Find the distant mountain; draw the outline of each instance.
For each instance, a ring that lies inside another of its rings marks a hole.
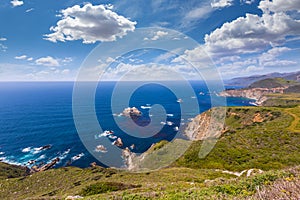
[[[296,72],[286,73],[278,73],[278,72],[262,75],[257,75],[246,77],[239,77],[235,78],[225,81],[225,85],[230,86],[234,86],[247,87],[253,83],[258,81],[270,78],[282,78],[288,80],[292,80],[300,82],[300,71]]]
[[[283,87],[288,87],[292,86],[297,85],[300,83],[294,80],[287,80],[283,78],[266,78],[268,79],[259,80],[253,83],[252,83],[247,87],[250,88],[270,88],[268,89]]]

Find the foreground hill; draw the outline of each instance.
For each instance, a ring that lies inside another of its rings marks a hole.
[[[29,176],[24,176],[20,173],[16,173],[17,178],[1,177],[0,182],[0,199],[64,199],[68,197],[79,195],[85,199],[235,199],[299,199],[300,192],[297,186],[300,182],[299,176],[300,172],[300,106],[288,108],[262,107],[228,107],[226,113],[226,126],[215,147],[205,158],[201,159],[198,156],[202,141],[194,141],[184,155],[175,162],[170,167],[151,172],[135,173],[113,169],[105,169],[97,166],[85,169],[72,167],[53,169],[47,171],[35,173]],[[157,148],[153,147],[151,151],[158,151],[161,155],[165,141],[161,144],[157,144]],[[200,114],[194,121],[198,118],[206,119]]]
[[[300,106],[292,108],[280,108],[258,107],[229,107],[226,114],[225,127],[220,138],[214,148],[206,158],[202,159],[198,156],[202,141],[195,141],[188,150],[175,164],[175,166],[183,166],[192,168],[219,169],[225,169],[233,171],[240,171],[251,168],[258,168],[263,170],[280,169],[288,166],[300,164],[300,124],[299,120],[300,114]]]
[[[194,169],[184,168],[168,168],[157,171],[146,173],[132,173],[96,167],[84,169],[69,167],[67,168],[53,169],[24,177],[5,180],[1,180],[0,199],[37,199],[41,200],[58,199],[74,199],[79,196],[83,199],[142,199],[212,199],[280,199],[291,199],[297,195],[297,186],[300,182],[300,167],[293,167],[282,170],[272,170],[261,173],[254,171],[250,177],[245,174],[238,176],[215,170]]]

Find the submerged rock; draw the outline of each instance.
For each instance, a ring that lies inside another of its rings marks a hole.
[[[52,147],[49,143],[48,145],[46,145],[42,147],[41,146],[41,150],[46,150],[51,148]]]
[[[96,152],[103,152],[103,153],[107,152],[107,150],[105,146],[103,145],[98,145],[95,149]]]
[[[97,163],[96,162],[92,162],[91,164],[90,162],[90,167],[92,167],[92,168],[97,166]]]
[[[130,147],[131,151],[132,150],[135,148],[135,144],[132,144]]]

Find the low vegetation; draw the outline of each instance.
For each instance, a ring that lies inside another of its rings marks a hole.
[[[268,98],[263,104],[263,106],[271,107],[272,106],[284,108],[295,107],[299,105],[300,105],[300,91],[299,93],[295,93],[277,94],[270,94],[267,96]]]
[[[227,174],[217,170],[209,169],[194,169],[179,167],[167,168],[156,171],[144,173],[132,173],[96,167],[85,169],[81,169],[73,167],[53,169],[48,171],[37,173],[30,176],[0,180],[0,199],[64,199],[69,196],[74,196],[79,195],[86,199],[171,199],[231,199],[235,198],[240,199],[246,199],[251,197],[253,199],[260,199],[259,195],[273,196],[293,195],[286,185],[291,185],[299,183],[299,179],[300,169],[296,167],[282,170],[272,170],[261,173],[254,174],[250,177],[242,176],[238,177],[234,175]],[[278,188],[286,188],[275,193],[275,188],[272,194],[268,194],[268,190],[274,185]]]
[[[1,163],[0,161],[0,179],[13,178],[23,176],[25,176],[29,174],[29,169],[25,168],[27,167],[22,167],[14,165],[10,165],[5,163]]]
[[[82,190],[79,194],[83,196],[87,196],[104,193],[116,191],[121,190],[129,189],[133,188],[140,187],[140,185],[127,185],[122,183],[114,182],[99,182],[89,185],[82,189]]]

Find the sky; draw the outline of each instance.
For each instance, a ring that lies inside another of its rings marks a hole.
[[[0,81],[74,81],[83,63],[95,47],[107,43],[113,43],[114,48],[118,49],[118,41],[124,39],[130,35],[136,33],[140,28],[157,27],[163,29],[144,36],[141,42],[154,41],[159,42],[170,38],[177,39],[167,29],[176,31],[186,35],[182,40],[188,38],[195,41],[200,45],[191,49],[180,49],[175,55],[165,51],[155,50],[137,50],[117,58],[107,56],[106,60],[99,61],[99,65],[105,66],[114,61],[106,71],[105,79],[118,79],[121,72],[128,72],[141,79],[147,78],[151,72],[156,71],[155,76],[164,78],[165,68],[172,69],[190,79],[197,79],[195,73],[182,61],[187,60],[193,64],[215,67],[223,79],[275,72],[285,72],[300,71],[300,5],[299,0],[201,0],[151,0],[101,0],[89,1],[67,0],[63,1],[43,0],[2,0],[0,8]],[[207,64],[207,57],[209,57],[213,66]]]

